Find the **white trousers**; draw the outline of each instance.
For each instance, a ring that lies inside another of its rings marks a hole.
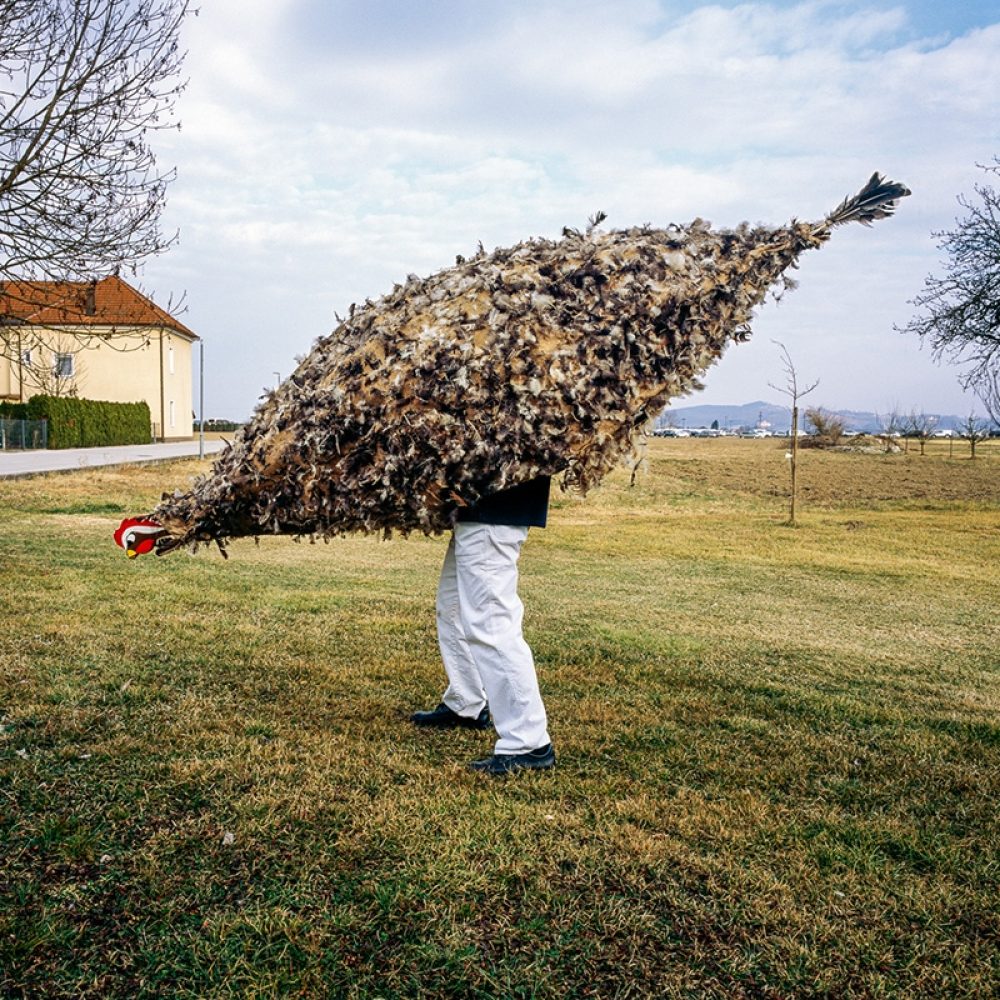
[[[546,714],[540,694],[532,653],[522,634],[523,606],[517,594],[519,554],[528,533],[528,527],[471,523],[457,523],[447,549],[437,594],[437,625],[439,645],[449,684],[442,701],[459,715],[475,717],[488,702],[498,737],[494,752],[508,754],[538,749],[549,743]]]

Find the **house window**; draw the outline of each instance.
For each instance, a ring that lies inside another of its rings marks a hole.
[[[32,353],[30,349],[26,349],[21,351],[21,364],[25,367],[31,367],[32,363]]]
[[[170,376],[175,374],[174,350],[172,346],[168,348],[168,367]]]
[[[169,403],[169,423],[171,428],[175,428],[175,403],[172,399]]]
[[[54,370],[57,378],[73,378],[75,373],[74,355],[69,353],[57,353],[55,357],[55,363]]]

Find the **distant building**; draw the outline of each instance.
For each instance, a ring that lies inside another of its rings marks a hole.
[[[111,276],[94,282],[0,282],[0,337],[11,347],[0,361],[0,399],[24,401],[54,385],[88,399],[122,402],[148,402],[154,438],[164,440],[191,438],[193,433],[192,347],[198,336],[119,277]]]

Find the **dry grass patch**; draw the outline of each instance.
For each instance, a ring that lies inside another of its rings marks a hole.
[[[532,532],[523,560],[522,593],[560,760],[556,773],[491,784],[463,766],[490,749],[488,734],[416,732],[405,716],[437,699],[442,679],[433,629],[434,590],[445,539],[344,538],[323,546],[276,538],[235,544],[228,563],[212,552],[127,562],[110,541],[120,515],[148,509],[161,490],[183,485],[199,464],[85,472],[0,484],[0,595],[13,623],[0,637],[0,994],[58,997],[400,996],[425,997],[971,997],[991,995],[999,979],[997,910],[1000,678],[995,597],[1000,580],[1000,505],[988,492],[998,464],[927,456],[925,496],[906,484],[911,459],[884,466],[900,489],[871,488],[870,456],[803,456],[831,491],[823,504],[807,499],[799,529],[784,527],[781,497],[758,485],[784,474],[783,455],[771,442],[653,441],[650,473],[630,489],[624,473],[586,500],[558,496],[547,531]],[[957,475],[971,495],[953,497]]]
[[[975,460],[970,460],[966,442],[955,442],[949,454],[948,442],[933,441],[921,457],[918,445],[911,443],[909,452],[894,454],[861,454],[839,451],[808,450],[800,454],[799,475],[800,496],[804,506],[859,508],[941,503],[992,504],[1000,503],[1000,439],[980,443]],[[689,485],[697,494],[714,490],[760,497],[786,497],[790,485],[786,458],[787,442],[776,440],[719,439],[668,439],[654,442],[652,457],[656,478]]]

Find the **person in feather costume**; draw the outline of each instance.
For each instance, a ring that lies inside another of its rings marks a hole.
[[[637,431],[673,397],[689,391],[730,340],[746,338],[752,311],[806,249],[823,244],[837,225],[886,218],[909,190],[875,174],[857,196],[846,199],[820,223],[715,231],[698,219],[686,227],[598,232],[599,214],[584,233],[566,229],[560,241],[534,240],[465,260],[424,280],[413,275],[380,300],[366,302],[316,345],[287,381],[267,397],[233,443],[189,492],[166,495],[151,515],[122,522],[115,539],[132,556],[215,540],[224,555],[228,538],[269,533],[336,535],[354,531],[452,533],[437,594],[438,639],[449,684],[437,708],[410,716],[415,726],[497,730],[494,754],[469,766],[481,773],[501,777],[520,770],[549,770],[556,762],[531,652],[521,630],[523,607],[517,595],[517,562],[530,525],[544,526],[550,476],[586,492],[617,464]]]
[[[753,310],[776,283],[792,284],[786,275],[803,251],[823,245],[838,225],[886,218],[909,189],[876,173],[856,196],[846,199],[821,222],[715,230],[698,218],[688,226],[599,231],[600,214],[585,231],[565,230],[560,240],[534,239],[467,259],[424,279],[413,275],[381,298],[351,307],[347,318],[317,343],[289,378],[263,400],[246,426],[190,490],[165,495],[152,513],[126,523],[145,526],[144,546],[162,554],[178,547],[215,541],[223,551],[228,538],[274,534],[334,536],[354,532],[442,533],[452,528],[460,512],[492,494],[542,476],[561,476],[563,485],[586,492],[602,479],[630,448],[635,433],[673,398],[691,391],[730,341],[746,339]]]

